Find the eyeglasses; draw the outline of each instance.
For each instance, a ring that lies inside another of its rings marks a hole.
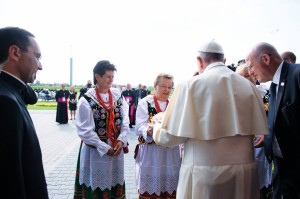
[[[250,74],[253,68],[254,64],[248,66],[247,65],[248,71]]]
[[[171,90],[173,89],[173,87],[169,87],[162,85],[158,85],[159,87],[165,90],[168,90],[166,89]]]
[[[259,58],[259,59],[254,61],[251,65],[247,66],[248,68],[249,73],[251,73],[252,70],[256,62],[260,61],[261,59],[264,55],[269,55],[267,56],[271,57],[271,54],[270,54],[264,53],[266,54],[262,54]]]
[[[40,61],[42,57],[40,53],[36,53],[35,51],[27,50],[23,48],[19,47],[23,52],[29,52],[33,53],[33,54],[38,61]]]

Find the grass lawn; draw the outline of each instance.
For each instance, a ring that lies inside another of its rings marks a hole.
[[[36,104],[32,105],[28,105],[28,110],[56,110],[57,106],[57,102],[55,101],[38,101]]]

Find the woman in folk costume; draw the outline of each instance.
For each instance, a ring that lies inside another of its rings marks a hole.
[[[136,183],[140,199],[147,198],[155,199],[160,198],[176,198],[176,190],[178,182],[181,161],[180,156],[180,151],[178,146],[171,148],[167,148],[156,145],[152,138],[153,129],[152,122],[153,116],[160,112],[164,112],[168,104],[168,100],[174,84],[172,75],[167,74],[159,74],[154,83],[155,95],[148,95],[139,101],[136,113],[136,133],[139,137],[138,139],[139,143],[136,147],[135,153],[136,167]]]
[[[127,139],[126,135],[129,131],[128,106],[119,89],[112,88],[112,84],[114,79],[114,74],[116,70],[115,66],[108,61],[101,61],[96,64],[93,71],[95,88],[88,90],[78,102],[78,109],[76,113],[76,124],[77,132],[82,141],[80,148],[77,167],[74,198],[79,199],[91,199],[114,198],[118,199],[125,198],[124,163],[124,152],[127,146]]]

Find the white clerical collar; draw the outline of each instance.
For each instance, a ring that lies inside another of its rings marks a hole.
[[[210,69],[217,66],[224,66],[226,65],[222,62],[215,62],[210,64],[205,68],[204,72],[205,72]]]
[[[273,78],[272,82],[277,83],[275,84],[279,85],[281,70],[282,70],[283,60],[277,69],[273,77]]]

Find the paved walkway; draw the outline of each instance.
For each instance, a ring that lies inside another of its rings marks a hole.
[[[69,124],[62,125],[55,123],[55,117],[56,111],[41,111],[29,110],[36,129],[42,151],[44,167],[48,187],[49,199],[69,199],[73,198],[74,185],[76,165],[77,163],[77,158],[80,142],[80,140],[76,132],[74,120],[69,120]],[[137,142],[137,138],[134,132],[134,129],[131,129],[131,133],[128,135],[129,147],[129,153],[125,155],[125,171],[126,193],[126,199],[137,199],[137,192],[134,181],[135,179],[135,162],[133,156],[135,146]]]

